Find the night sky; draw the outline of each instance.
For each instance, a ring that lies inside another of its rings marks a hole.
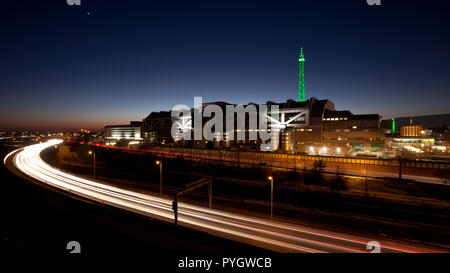
[[[368,6],[366,0],[252,1],[185,0],[181,1],[81,0],[81,6],[68,6],[65,0],[2,0],[0,8],[0,128],[42,127],[91,128],[143,119],[152,111],[167,110],[177,104],[193,105],[193,96],[203,96],[204,101],[225,101],[245,104],[249,102],[264,103],[268,100],[280,102],[289,98],[296,99],[298,86],[298,53],[303,46],[305,58],[306,97],[328,98],[335,102],[337,110],[350,110],[354,113],[379,113],[384,117],[449,113],[450,93],[450,9],[445,0],[395,1],[382,0],[382,6]]]

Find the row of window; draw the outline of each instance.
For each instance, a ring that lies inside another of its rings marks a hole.
[[[344,120],[348,120],[348,117],[343,117],[337,118],[338,117],[334,118],[324,118],[321,120],[326,121],[333,121]]]

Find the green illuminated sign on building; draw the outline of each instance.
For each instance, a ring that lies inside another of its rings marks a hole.
[[[395,120],[396,119],[392,118],[392,131],[391,129],[393,135],[395,132]]]

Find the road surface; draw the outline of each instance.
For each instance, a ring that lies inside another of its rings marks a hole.
[[[326,252],[353,253],[366,253],[377,249],[377,242],[371,243],[372,239],[356,237],[287,223],[259,218],[192,205],[187,203],[179,202],[178,207],[178,224],[190,228],[214,235],[259,247],[279,252],[295,252],[322,253]],[[45,143],[32,145],[12,152],[5,157],[4,162],[7,167],[14,172],[20,172],[26,175],[30,181],[37,183],[43,183],[62,191],[66,194],[97,202],[167,222],[174,222],[174,216],[172,208],[173,200],[126,190],[79,177],[63,172],[47,164],[41,159],[40,154],[44,149],[60,144],[62,140],[51,140]],[[383,253],[392,252],[438,252],[433,249],[388,243],[379,242],[379,251]]]

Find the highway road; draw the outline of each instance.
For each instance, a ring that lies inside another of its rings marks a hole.
[[[370,238],[364,238],[301,226],[287,223],[248,216],[179,202],[178,207],[178,224],[182,226],[205,232],[210,234],[278,252],[311,253],[324,253],[328,252],[339,253],[366,253],[377,249],[377,243],[371,243],[372,247],[368,247],[369,242],[374,241]],[[9,153],[4,159],[4,163],[12,172],[25,174],[29,181],[46,184],[74,197],[79,197],[146,216],[150,218],[170,222],[174,222],[174,214],[172,210],[172,199],[159,197],[126,190],[63,172],[47,164],[41,159],[40,154],[44,149],[60,144],[62,140],[51,140],[45,143],[32,145]],[[406,253],[425,252],[437,252],[437,250],[395,243],[386,243],[379,241],[379,249],[381,253],[395,252]]]

